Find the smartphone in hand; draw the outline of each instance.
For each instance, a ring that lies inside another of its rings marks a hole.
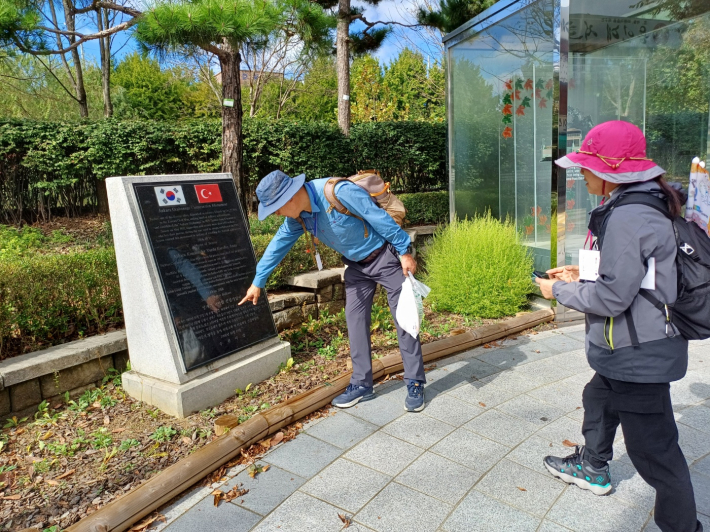
[[[549,275],[546,273],[542,271],[533,271],[532,274],[533,278],[549,279]]]

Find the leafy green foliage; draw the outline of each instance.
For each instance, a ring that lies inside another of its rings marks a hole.
[[[526,303],[526,297],[532,288],[531,276],[533,262],[530,250],[518,243],[518,236],[512,223],[499,221],[488,214],[471,220],[456,220],[435,235],[426,255],[427,273],[425,283],[432,289],[429,299],[434,308],[484,318],[496,318],[516,314]]]
[[[97,203],[96,181],[109,176],[127,175],[199,173],[218,171],[221,165],[221,126],[219,121],[208,120],[175,122],[109,120],[76,124],[11,120],[0,122],[0,217],[16,224],[27,213],[41,214],[52,208],[70,215]],[[445,188],[448,181],[446,173],[446,125],[442,123],[408,122],[366,123],[352,125],[350,138],[343,136],[335,123],[303,122],[249,119],[244,122],[245,169],[253,189],[260,178],[278,167],[291,175],[306,172],[308,178],[351,175],[362,168],[378,168],[396,192],[415,192]]]
[[[160,426],[151,434],[150,438],[158,442],[163,443],[170,441],[177,433],[177,431],[173,427],[169,426]]]
[[[438,11],[434,10],[430,10],[420,7],[418,15],[418,20],[422,24],[439,29],[443,33],[449,33],[470,20],[494,4],[496,0],[441,0]]]
[[[424,192],[409,194],[399,194],[397,196],[403,203],[407,211],[406,220],[408,225],[418,225],[441,224],[448,223],[449,217],[449,193],[445,191],[437,192]]]
[[[112,248],[90,250],[80,253],[0,257],[0,358],[10,352],[25,352],[61,342],[63,338],[79,336],[96,331],[103,331],[122,322],[121,300],[118,283],[115,256]]]

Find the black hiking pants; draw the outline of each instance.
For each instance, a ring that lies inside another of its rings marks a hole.
[[[596,374],[584,389],[583,402],[585,411],[582,430],[585,438],[586,449],[585,456],[595,467],[600,467],[612,459],[612,447],[617,427],[621,425],[629,457],[642,478],[656,490],[654,520],[662,532],[702,532],[703,527],[697,519],[695,499],[688,466],[678,443],[678,433],[670,400],[670,385],[666,383],[636,383],[613,380]]]

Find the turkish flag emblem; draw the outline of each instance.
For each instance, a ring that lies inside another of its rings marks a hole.
[[[195,189],[196,193],[199,203],[223,202],[223,201],[218,184],[207,184],[203,185],[195,185]]]

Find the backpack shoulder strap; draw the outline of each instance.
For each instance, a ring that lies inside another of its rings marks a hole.
[[[369,234],[366,223],[361,217],[350,211],[338,200],[335,191],[335,187],[339,182],[352,180],[349,178],[339,177],[329,178],[324,187],[324,194],[326,199],[330,205],[327,212],[330,212],[333,208],[342,214],[354,217],[362,221],[364,228],[364,238],[368,238]]]
[[[672,221],[673,218],[669,211],[666,201],[652,194],[637,192],[630,193],[623,196],[614,204],[613,208],[629,204],[639,204],[649,206],[662,213],[667,218]]]

